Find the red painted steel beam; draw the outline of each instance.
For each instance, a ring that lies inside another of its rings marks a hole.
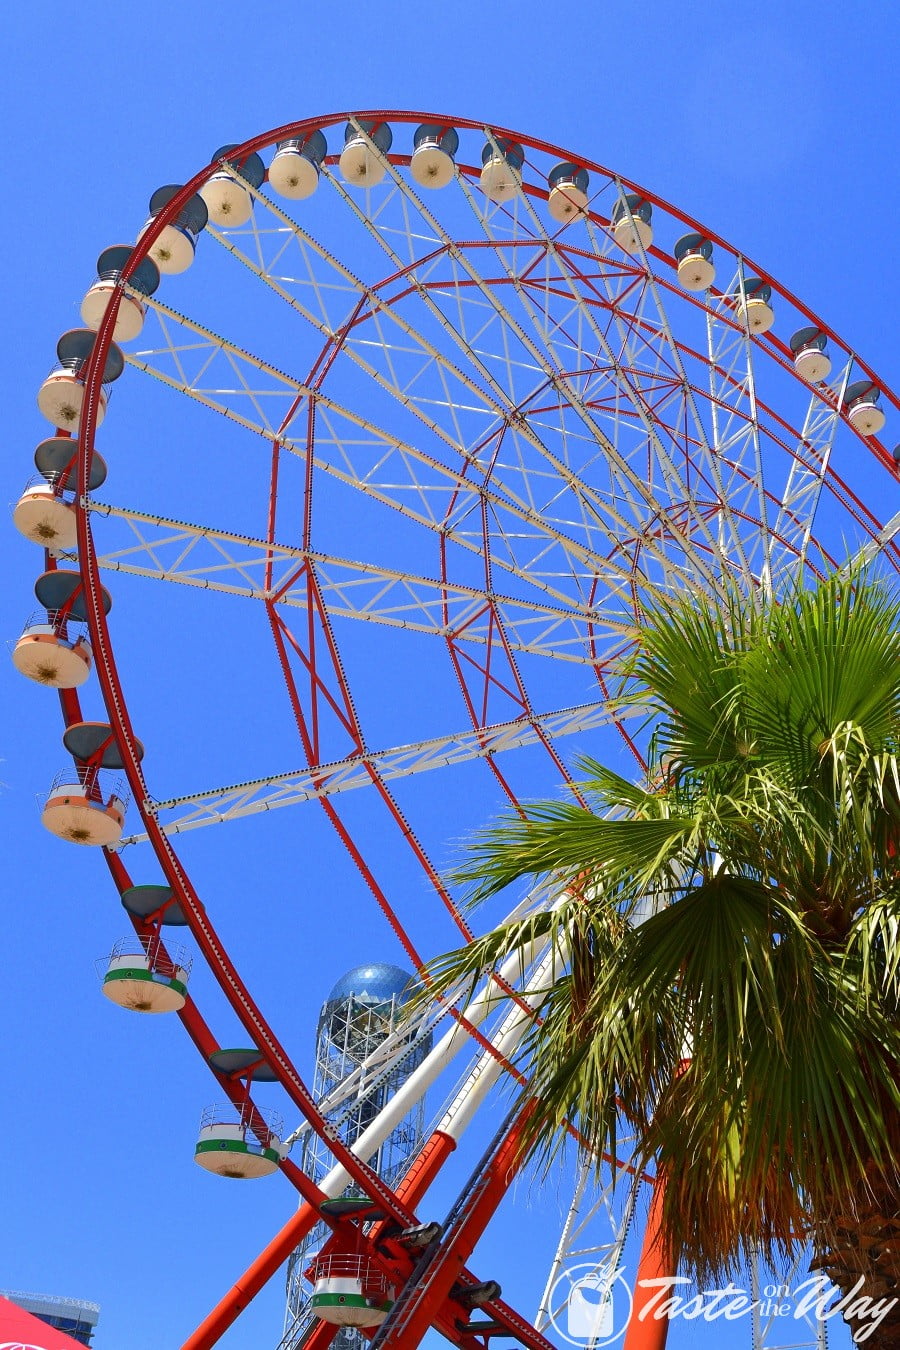
[[[660,1299],[660,1283],[673,1273],[661,1235],[661,1222],[665,1185],[663,1175],[658,1175],[655,1181],[633,1295],[632,1311],[626,1331],[623,1350],[664,1350],[668,1336],[669,1321],[667,1316],[657,1318],[652,1314]]]
[[[328,694],[329,706],[343,708],[341,723],[351,740],[352,753],[363,758],[375,788],[400,832],[446,907],[466,942],[472,941],[472,931],[433,866],[377,768],[366,760],[366,747],[327,612],[311,560],[306,562],[296,575],[305,574],[307,590],[308,637],[305,649],[270,601],[267,606],[270,625],[288,696],[308,765],[315,770],[321,759],[315,728],[319,724],[316,709],[318,691],[326,687],[316,665],[317,633],[329,657],[337,692]],[[331,825],[356,866],[397,939],[419,975],[424,977],[424,962],[333,801],[325,795],[318,799]],[[450,1014],[482,1048],[498,1060],[519,1081],[524,1081],[512,1065],[460,1011],[451,1008]],[[309,697],[304,701],[289,658],[292,651],[309,677]],[[526,1004],[496,975],[493,979],[522,1006]]]
[[[398,1316],[389,1320],[378,1339],[379,1350],[415,1350],[448,1299],[452,1288],[464,1275],[467,1260],[521,1166],[522,1116],[506,1132],[480,1180],[476,1196],[445,1244],[434,1258],[417,1288],[405,1293]]]
[[[674,1273],[669,1251],[663,1237],[663,1209],[665,1194],[665,1175],[661,1170],[655,1179],[633,1294],[632,1310],[626,1332],[623,1350],[665,1350],[669,1323],[667,1316],[659,1317],[654,1315],[659,1302],[661,1283]],[[690,1060],[686,1058],[677,1067],[675,1078],[680,1078],[689,1068]]]
[[[315,1326],[305,1336],[302,1343],[302,1350],[327,1350],[341,1328],[336,1324],[319,1320]]]
[[[489,720],[502,720],[505,713],[491,719],[488,706],[491,692],[498,691],[512,704],[514,716],[533,715],[531,702],[506,633],[498,605],[491,599],[461,628],[451,632],[449,607],[445,588],[442,604],[443,621],[447,632],[445,640],[448,652],[473,729],[480,732]],[[486,650],[481,662],[465,651],[458,642],[466,627],[486,612],[490,613]],[[490,526],[485,500],[481,500],[482,559],[485,591],[488,596],[493,593],[492,562]],[[565,783],[572,784],[571,776],[545,731],[535,725],[537,736]],[[487,754],[484,759],[514,808],[521,814],[522,809],[514,792],[492,754]],[[446,588],[450,581],[446,531],[442,532],[439,542],[441,584]],[[481,469],[484,482],[488,482],[509,425],[508,420],[496,436],[496,445],[489,464]],[[444,516],[445,525],[453,518],[461,488],[456,488],[451,494]],[[492,657],[499,646],[500,662],[506,669],[506,679],[499,678],[492,669]],[[473,669],[481,679],[480,709],[476,700],[477,680],[472,677]],[[461,472],[464,476],[472,464],[471,459],[463,465]],[[511,407],[507,416],[518,410]]]
[[[318,1208],[303,1203],[204,1320],[184,1343],[182,1350],[210,1350],[291,1254],[322,1218]],[[397,1188],[397,1196],[409,1210],[416,1205],[455,1146],[451,1137],[436,1131],[421,1151]]]
[[[182,1350],[210,1350],[233,1324],[241,1313],[322,1217],[316,1208],[304,1202],[208,1315],[183,1343]]]
[[[246,1104],[247,1098],[243,1086],[217,1074],[210,1064],[210,1055],[221,1047],[193,1000],[188,996],[184,1007],[178,1015],[190,1038],[219,1084],[236,1108]],[[280,1165],[283,1172],[303,1197],[317,1204],[323,1198],[317,1187],[296,1165],[284,1158]],[[109,871],[119,895],[132,886],[133,881],[120,856],[105,847],[102,851]],[[79,697],[76,689],[61,689],[58,696],[65,726],[84,720]],[[129,913],[128,918],[140,938],[150,937],[157,932],[154,926]],[[159,950],[162,955],[168,956],[164,944],[160,939]]]
[[[303,1203],[207,1317],[185,1341],[181,1350],[210,1350],[271,1278],[322,1217],[317,1208]],[[430,1138],[397,1187],[397,1198],[411,1209],[417,1206],[446,1160],[455,1149],[455,1140],[437,1130]],[[454,1306],[449,1315],[436,1312],[436,1323],[441,1322],[440,1330],[462,1346],[464,1340],[455,1333],[455,1320],[460,1310]],[[512,1327],[529,1326],[512,1309],[497,1300],[498,1316]],[[534,1350],[546,1350],[546,1343],[539,1337],[540,1345],[535,1344]],[[505,1191],[504,1187],[497,1192],[495,1204]],[[474,1236],[471,1246],[478,1240]]]
[[[102,385],[102,375],[122,294],[121,280],[109,301],[87,365],[79,437],[76,512],[78,553],[85,590],[85,607],[98,680],[122,758],[124,770],[147,833],[167,881],[180,900],[193,937],[245,1031],[262,1052],[286,1091],[317,1135],[365,1194],[372,1196],[400,1223],[410,1219],[377,1174],[332,1136],[310,1092],[264,1018],[226,952],[193,885],[150,808],[135,737],[112,650],[106,614],[101,599],[99,568],[86,507],[90,465]],[[154,223],[135,250],[130,261],[144,256],[168,215],[168,208]],[[180,201],[184,190],[172,200]]]
[[[397,1188],[398,1197],[411,1207],[417,1206],[448,1156],[455,1148],[455,1140],[440,1131],[435,1131]],[[375,1225],[361,1245],[358,1240],[353,1248],[355,1252],[367,1247],[373,1260],[381,1264],[389,1277],[395,1277],[399,1268],[401,1279],[408,1278],[413,1266],[413,1257],[392,1239],[386,1239],[385,1224]],[[473,1334],[460,1332],[460,1324],[468,1320],[469,1312],[458,1301],[448,1298],[439,1306],[432,1307],[433,1327],[461,1350],[483,1350],[481,1342]],[[497,1333],[513,1337],[530,1350],[552,1350],[545,1338],[525,1319],[501,1299],[495,1299],[485,1309],[504,1329]],[[347,1250],[344,1233],[335,1233],[323,1249],[324,1252]],[[465,1265],[460,1276],[460,1283],[471,1286],[481,1282]],[[494,1204],[498,1203],[505,1191],[505,1187],[496,1189]]]

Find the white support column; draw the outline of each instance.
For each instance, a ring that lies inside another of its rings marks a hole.
[[[458,1024],[447,1032],[352,1147],[352,1153],[363,1159],[370,1157],[460,1050],[471,1042],[467,1031]],[[458,1140],[485,1092],[497,1078],[503,1065],[486,1051],[479,1059],[437,1128]],[[528,1012],[517,1004],[502,1025],[493,1045],[505,1057],[515,1049],[531,1022]],[[478,1026],[506,995],[491,978],[466,1009],[466,1019]],[[514,978],[518,970],[528,967],[546,945],[542,939],[508,955],[498,973],[505,982]],[[564,958],[558,946],[541,963],[533,983],[536,989],[546,989]],[[351,1180],[342,1166],[335,1166],[319,1184],[327,1196],[338,1196]]]

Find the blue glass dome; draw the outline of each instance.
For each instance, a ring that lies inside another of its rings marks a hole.
[[[408,998],[414,984],[414,978],[408,971],[391,964],[378,962],[359,966],[350,970],[337,981],[326,999],[326,1004],[341,1002],[352,996],[358,1001],[375,1005],[390,1002],[395,995],[402,1001]]]

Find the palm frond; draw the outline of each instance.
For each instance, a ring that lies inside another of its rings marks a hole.
[[[605,893],[629,881],[632,890],[647,887],[676,857],[696,826],[692,819],[603,819],[581,806],[564,802],[535,804],[525,820],[511,815],[477,837],[470,847],[468,858],[451,877],[455,884],[475,883],[472,901],[477,903],[523,877],[555,876],[561,890],[577,883],[578,878],[589,874],[595,886],[602,881]]]
[[[581,800],[541,802],[478,833],[453,880],[472,888],[473,904],[524,878],[537,880],[544,899],[531,913],[432,963],[429,975],[437,991],[470,989],[512,951],[518,987],[527,991],[536,952],[550,950],[556,973],[517,1056],[533,1103],[524,1146],[549,1166],[574,1120],[594,1157],[615,1153],[624,1127],[637,1136],[637,1164],[660,1166],[667,1180],[664,1220],[670,1251],[702,1278],[724,1274],[751,1248],[772,1254],[809,1230],[826,1243],[874,1186],[900,1212],[900,836],[900,600],[858,569],[771,602],[761,593],[747,598],[726,582],[723,598],[675,597],[645,611],[637,651],[622,672],[622,698],[646,710],[650,768],[645,782],[633,783],[589,757],[579,762]]]
[[[881,588],[856,576],[839,574],[812,591],[798,590],[768,612],[764,638],[747,653],[742,669],[748,714],[761,754],[770,762],[783,764],[797,785],[809,784],[844,758],[852,765],[854,747],[874,749],[896,746],[900,723],[900,605]]]

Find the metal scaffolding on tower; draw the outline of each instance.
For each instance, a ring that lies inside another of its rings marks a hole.
[[[414,980],[407,970],[385,963],[374,963],[353,968],[337,981],[323,1005],[317,1024],[314,1096],[325,1107],[325,1118],[345,1145],[351,1148],[431,1049],[432,1032],[420,1028],[398,1036]],[[288,1261],[284,1333],[278,1350],[293,1350],[303,1344],[316,1320],[311,1305],[312,1286],[305,1273],[331,1232],[325,1224],[318,1224],[295,1250]],[[419,1099],[366,1161],[392,1189],[423,1145],[424,1098]],[[316,1135],[307,1130],[302,1136],[302,1169],[318,1183],[331,1171],[333,1157]],[[349,1325],[339,1330],[332,1344],[336,1350],[360,1350],[368,1343],[359,1330]]]

